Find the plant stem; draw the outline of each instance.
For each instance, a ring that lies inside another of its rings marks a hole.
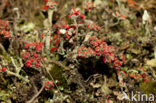
[[[52,27],[52,20],[53,14],[53,10],[48,10],[48,20],[50,24],[50,27],[48,28]]]
[[[43,90],[44,89],[44,85],[43,85],[37,94],[34,95],[31,100],[30,100],[25,103],[34,103],[34,101],[40,94]]]
[[[17,77],[24,80],[24,81],[29,82],[29,80],[20,75],[15,73],[8,70],[5,71],[9,74]]]

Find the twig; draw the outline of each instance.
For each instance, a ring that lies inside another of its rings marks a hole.
[[[44,88],[44,84],[37,94],[34,95],[31,100],[30,100],[25,103],[34,103],[34,101],[40,94],[43,90]]]
[[[48,63],[53,63],[65,69],[66,70],[70,70],[70,68],[64,65],[63,64],[62,62],[53,60],[49,60],[51,61]]]
[[[103,75],[98,74],[94,74],[90,76],[87,78],[88,79],[83,82],[87,82],[92,78],[90,77],[95,77],[93,78],[97,77],[96,78],[101,76]]]

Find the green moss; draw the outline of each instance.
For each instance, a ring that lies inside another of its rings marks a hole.
[[[64,70],[63,72],[63,68],[58,67],[60,66],[54,65],[53,66],[50,71],[50,73],[55,80],[58,80],[58,84],[62,86],[64,88],[68,87],[67,82],[64,75],[63,74]]]
[[[143,89],[146,94],[152,94],[150,93],[155,94],[156,94],[156,87],[155,89],[156,82],[150,81],[147,83],[146,82],[140,83],[139,88],[142,92]]]
[[[113,4],[111,3],[109,3],[109,7],[113,7]]]
[[[133,48],[134,46],[134,44],[130,44],[130,48]]]
[[[119,23],[120,27],[122,27],[123,29],[124,25],[124,22],[123,21]]]
[[[0,50],[0,55],[2,55],[6,61],[7,60],[10,64],[11,60],[10,57],[8,57],[5,51],[1,49]]]
[[[141,50],[139,49],[131,49],[130,51],[135,54],[140,54],[141,52]]]
[[[35,20],[34,18],[35,24],[36,26],[40,27],[44,27],[43,24],[44,17],[42,13],[40,12],[36,12],[35,15]]]
[[[0,100],[2,100],[3,101],[4,100],[8,100],[6,99],[10,96],[8,91],[1,90],[0,93]]]

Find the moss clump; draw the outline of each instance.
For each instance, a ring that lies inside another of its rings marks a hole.
[[[149,81],[147,84],[146,82],[140,83],[139,88],[141,90],[145,90],[143,91],[147,94],[152,94],[150,93],[155,94],[156,94],[156,87],[155,89],[156,85],[156,82],[152,81]]]
[[[58,84],[65,88],[68,87],[67,82],[64,76],[63,75],[63,68],[60,67],[56,65],[53,65],[50,71],[50,73],[54,79],[54,80],[58,80]]]

